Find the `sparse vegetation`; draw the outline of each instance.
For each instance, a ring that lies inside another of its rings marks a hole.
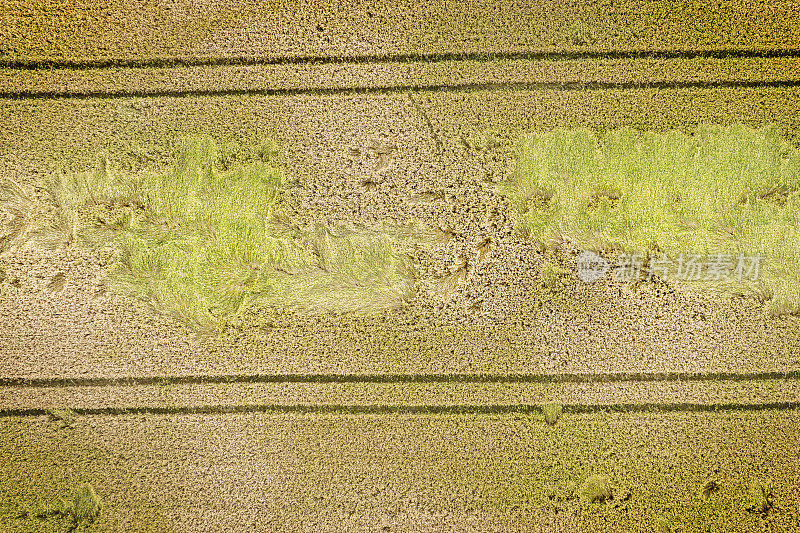
[[[314,311],[357,312],[383,310],[399,305],[410,290],[412,262],[405,245],[420,233],[411,228],[368,228],[349,225],[328,225],[300,220],[287,193],[287,177],[280,167],[275,146],[267,142],[249,149],[233,144],[219,145],[208,137],[188,139],[179,149],[177,160],[169,170],[133,176],[115,173],[105,159],[96,171],[77,175],[61,175],[49,186],[60,218],[41,238],[60,245],[116,246],[120,252],[119,268],[111,285],[129,292],[201,330],[220,331],[243,307],[256,306],[296,307]]]
[[[800,152],[772,128],[752,129],[744,126],[700,127],[694,136],[674,131],[663,133],[642,132],[624,128],[599,136],[586,129],[560,129],[523,138],[517,170],[504,188],[515,208],[517,232],[544,241],[566,239],[577,246],[608,254],[623,252],[676,258],[681,254],[725,254],[763,257],[759,281],[748,285],[720,282],[727,290],[760,294],[773,314],[800,313],[800,229]]]

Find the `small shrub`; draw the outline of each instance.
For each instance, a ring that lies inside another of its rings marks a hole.
[[[706,500],[710,499],[711,495],[719,491],[720,487],[718,479],[712,478],[706,481],[703,485],[700,492],[703,498]]]

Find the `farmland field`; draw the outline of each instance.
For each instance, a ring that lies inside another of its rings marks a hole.
[[[119,1],[58,3],[6,1],[0,38],[0,525],[2,531],[649,531],[794,531],[799,529],[800,349],[798,209],[800,205],[800,12],[796,3],[684,2],[331,2]],[[651,276],[588,282],[579,275],[588,249],[605,261],[624,251],[763,254],[764,268],[758,282],[724,285]]]

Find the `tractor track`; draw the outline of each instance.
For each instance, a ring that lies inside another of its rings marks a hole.
[[[169,57],[142,59],[133,58],[71,59],[0,59],[0,67],[19,70],[66,70],[128,68],[142,69],[155,68],[213,66],[296,65],[303,64],[322,65],[326,64],[353,65],[404,62],[421,62],[430,63],[452,61],[541,60],[558,61],[581,59],[591,60],[612,59],[685,59],[708,58],[725,59],[766,58],[800,58],[800,48],[752,49],[731,48],[727,49],[687,49],[659,50],[653,49],[594,51],[515,51],[482,53],[478,52],[425,53],[415,54],[375,54],[340,56],[322,55],[314,56],[308,55],[260,57],[239,56],[233,57]]]
[[[78,408],[72,410],[76,415],[87,416],[156,415],[225,414],[258,413],[290,413],[323,414],[337,413],[357,415],[362,414],[410,414],[433,415],[474,414],[507,414],[511,413],[538,414],[542,412],[542,407],[538,405],[521,404],[515,405],[348,405],[320,404],[312,405],[259,404],[255,405],[233,405],[219,406],[215,405],[188,407],[124,407]],[[784,410],[793,410],[800,409],[800,402],[772,402],[760,404],[732,403],[724,404],[673,403],[616,404],[593,405],[565,404],[561,407],[565,413],[580,414],[607,412],[631,413],[708,412]],[[48,415],[49,410],[44,408],[31,408],[29,409],[0,409],[0,417],[31,417]]]
[[[101,377],[67,378],[20,378],[0,377],[0,387],[27,387],[34,388],[71,387],[135,386],[148,385],[233,384],[274,383],[368,383],[375,384],[398,383],[531,383],[536,384],[559,383],[598,383],[643,382],[730,381],[737,382],[763,380],[800,379],[800,370],[779,372],[751,372],[747,373],[725,372],[704,373],[664,372],[612,373],[602,374],[580,373],[544,374],[329,374],[253,374],[216,375]]]
[[[119,92],[108,91],[94,92],[0,92],[0,99],[24,100],[39,99],[51,100],[60,99],[113,99],[137,97],[142,98],[245,96],[255,95],[262,96],[319,96],[372,94],[387,95],[401,93],[446,92],[509,91],[532,91],[536,90],[565,91],[592,90],[596,91],[611,90],[644,90],[746,88],[789,88],[800,87],[800,80],[775,80],[771,81],[673,82],[629,83],[580,82],[572,83],[525,82],[513,83],[473,83],[463,84],[417,85],[413,84],[371,87],[310,88],[239,90],[234,89],[222,90],[123,91]]]

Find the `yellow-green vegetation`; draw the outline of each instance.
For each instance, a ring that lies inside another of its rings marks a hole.
[[[93,531],[172,531],[172,523],[161,508],[167,502],[155,500],[131,474],[130,465],[114,450],[106,448],[96,440],[75,432],[63,432],[49,424],[42,424],[32,419],[6,418],[0,428],[3,437],[0,442],[0,531],[36,532]]]
[[[104,16],[95,16],[95,4],[75,3],[53,4],[44,0],[13,0],[8,3],[3,50],[9,57],[106,58],[243,55],[259,57],[286,54],[348,56],[366,53],[428,53],[479,52],[526,49],[555,51],[580,45],[599,50],[686,49],[783,49],[796,47],[796,8],[790,0],[773,0],[767,9],[758,9],[734,0],[717,1],[711,10],[704,3],[625,0],[610,5],[603,3],[461,3],[422,6],[414,2],[397,3],[387,9],[384,3],[373,0],[358,3],[332,2],[304,11],[301,19],[296,15],[302,4],[292,1],[243,2],[214,4],[182,2],[179,9],[156,1],[138,2],[132,5],[104,4]],[[277,39],[275,28],[282,28]]]
[[[549,425],[555,425],[558,420],[561,416],[563,412],[563,408],[561,404],[554,402],[543,404],[542,409],[545,421]]]
[[[613,498],[613,487],[608,476],[598,474],[594,474],[588,477],[581,487],[580,494],[584,501],[591,503],[601,503]]]
[[[517,170],[503,188],[514,205],[516,230],[521,234],[544,241],[565,239],[580,247],[606,253],[622,252],[669,258],[698,254],[708,258],[716,254],[730,255],[732,272],[740,255],[762,257],[758,289],[773,314],[800,313],[800,178],[800,152],[771,126],[758,129],[740,126],[701,126],[691,135],[675,131],[656,133],[624,128],[598,135],[587,129],[559,129],[527,136],[521,141]]]
[[[70,510],[73,520],[78,524],[89,523],[93,523],[100,514],[102,507],[102,503],[91,484],[84,484],[77,488],[73,493]]]
[[[595,32],[590,25],[582,21],[578,21],[568,28],[565,34],[567,44],[578,46],[588,46],[594,44],[597,39]]]
[[[412,261],[404,245],[416,233],[408,228],[371,228],[302,221],[296,203],[288,193],[289,184],[272,143],[244,147],[233,143],[220,144],[208,137],[189,138],[178,147],[176,161],[165,171],[131,174],[115,172],[105,159],[93,173],[61,174],[49,184],[59,220],[40,239],[67,245],[112,246],[119,250],[119,265],[109,285],[125,290],[200,329],[218,332],[244,308],[259,306],[302,309],[317,312],[370,312],[398,306],[410,290]]]
[[[33,509],[22,509],[16,516],[20,519],[48,520],[53,519],[66,520],[68,524],[67,531],[72,531],[81,526],[87,526],[95,522],[102,509],[102,503],[91,484],[83,484],[72,491],[71,499],[58,498],[54,501]]]
[[[31,200],[19,184],[9,178],[0,179],[0,254],[9,249],[19,238],[23,236],[25,229],[25,214],[30,210]]]
[[[573,293],[571,286],[575,278],[575,272],[561,265],[552,253],[552,250],[546,250],[536,281],[532,284],[530,296],[523,302],[523,312],[529,312],[535,314],[554,307],[565,308],[575,308],[578,302]]]

